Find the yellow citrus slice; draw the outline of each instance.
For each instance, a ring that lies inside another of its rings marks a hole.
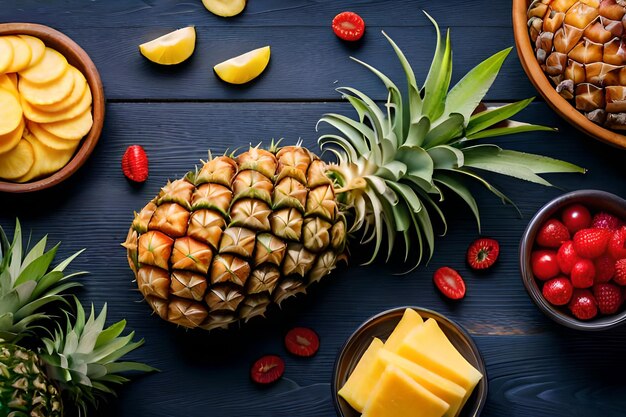
[[[17,89],[13,83],[12,78],[11,80],[10,74],[0,74],[0,88],[2,88],[12,93],[17,97],[19,98],[19,94]]]
[[[78,140],[85,136],[91,128],[93,124],[93,120],[91,112],[91,107],[86,112],[74,118],[66,120],[50,123],[41,124],[42,128],[56,136],[64,139],[73,140]]]
[[[76,148],[80,142],[78,141],[75,142],[76,146],[74,148],[66,150],[56,150],[46,146],[38,140],[35,136],[29,133],[24,136],[25,138],[32,146],[35,158],[35,162],[29,170],[22,176],[16,179],[17,182],[25,182],[35,178],[51,174],[64,167],[72,157]]]
[[[16,129],[22,120],[23,113],[18,98],[11,92],[3,88],[0,88],[0,135],[6,134]]]
[[[74,149],[77,145],[76,140],[69,140],[60,138],[48,132],[44,129],[38,124],[32,121],[28,121],[27,126],[31,134],[43,144],[53,149],[59,150],[63,150]]]
[[[56,112],[48,112],[30,104],[22,95],[21,99],[21,103],[24,114],[27,119],[40,123],[52,123],[72,119],[84,113],[91,107],[92,101],[91,91],[87,88],[83,94],[78,103],[66,109]]]
[[[223,17],[231,17],[236,15],[242,12],[246,5],[246,0],[202,0],[205,8],[215,15]]]
[[[17,145],[10,151],[0,155],[0,178],[11,180],[14,180],[27,174],[34,164],[35,160],[35,154],[32,146],[26,139],[21,139]]]
[[[32,66],[38,63],[43,57],[45,50],[45,44],[40,39],[33,36],[27,35],[19,35],[17,36],[26,42],[30,48],[31,52],[31,58],[28,67]]]
[[[70,66],[67,72],[71,72],[74,77],[74,82],[71,94],[67,97],[59,102],[48,105],[39,105],[33,106],[42,111],[51,113],[63,111],[77,104],[83,97],[88,86],[87,82],[83,74],[79,70],[72,66]]]
[[[172,65],[180,63],[186,60],[193,54],[195,47],[196,35],[194,26],[190,26],[169,33],[151,41],[140,45],[139,47],[141,54],[151,61],[163,65]]]
[[[65,57],[54,49],[46,47],[44,54],[40,61],[35,65],[19,72],[19,75],[30,82],[42,84],[52,81],[62,76],[66,72],[68,64]]]
[[[23,78],[19,80],[18,88],[21,95],[29,102],[34,105],[47,105],[57,103],[68,97],[71,93],[73,88],[75,79],[73,73],[66,70],[62,76],[45,84],[33,83]]]
[[[0,73],[5,73],[13,61],[13,54],[14,56],[12,45],[5,37],[0,37]]]
[[[218,64],[214,68],[215,73],[224,81],[233,84],[242,84],[250,81],[259,76],[264,70],[268,64],[270,59],[270,46],[265,46],[251,51]]]
[[[13,60],[11,64],[6,71],[12,73],[20,71],[27,68],[29,65],[31,60],[32,54],[31,50],[28,44],[24,40],[17,36],[7,36],[4,38],[11,43],[14,53]]]
[[[25,125],[23,118],[22,118],[21,122],[15,130],[6,134],[0,136],[0,154],[8,152],[14,148],[20,141],[22,137],[24,131]]]

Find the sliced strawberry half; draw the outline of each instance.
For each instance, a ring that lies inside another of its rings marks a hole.
[[[498,258],[500,249],[499,244],[496,240],[487,238],[481,238],[473,242],[469,247],[467,253],[467,261],[471,268],[475,270],[480,270],[490,268],[495,263]]]
[[[354,12],[347,11],[338,14],[333,20],[332,24],[332,28],[335,34],[340,38],[347,41],[354,41],[358,40],[363,36],[365,29],[365,24],[362,18]]]
[[[434,272],[433,280],[436,286],[444,296],[454,300],[462,299],[465,295],[466,289],[464,281],[457,271],[448,267],[443,267]]]
[[[258,359],[253,365],[250,372],[251,377],[254,382],[261,384],[269,384],[275,382],[283,375],[285,368],[285,363],[279,356],[273,355],[267,355]]]
[[[313,356],[319,350],[320,343],[318,335],[312,329],[301,327],[296,327],[288,332],[285,337],[285,345],[287,350],[296,356],[307,357]]]

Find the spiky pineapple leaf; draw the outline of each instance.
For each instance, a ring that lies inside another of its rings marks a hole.
[[[463,135],[464,129],[464,119],[462,115],[457,113],[452,113],[447,119],[439,124],[427,133],[422,146],[427,149],[437,146],[446,144],[452,140]]]
[[[512,103],[487,109],[471,116],[467,125],[465,133],[469,136],[480,131],[488,128],[515,115],[528,106],[534,99],[533,97],[527,99]]]
[[[471,135],[468,135],[467,139],[473,140],[514,134],[538,131],[557,131],[557,129],[544,126],[525,123],[508,120],[503,127],[497,127],[476,132]]]
[[[445,45],[443,49],[441,47],[441,36],[438,25],[432,17],[426,13],[428,17],[432,22],[436,29],[438,39],[434,57],[426,80],[424,84],[424,96],[422,108],[422,113],[428,117],[432,122],[436,120],[445,112],[446,98],[451,79],[452,69],[452,53],[450,39],[450,31],[448,30],[446,36]]]
[[[434,181],[441,183],[461,198],[468,206],[472,212],[476,220],[479,232],[480,234],[481,228],[479,209],[476,201],[472,195],[470,190],[457,178],[455,178],[452,172],[445,172],[439,169],[434,176]]]

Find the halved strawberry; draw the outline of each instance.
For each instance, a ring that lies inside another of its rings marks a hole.
[[[536,243],[541,246],[551,248],[557,248],[570,239],[570,234],[568,228],[558,220],[554,219],[550,219],[541,226],[536,238]]]
[[[499,244],[496,240],[487,238],[482,238],[474,241],[468,248],[466,258],[468,263],[472,269],[477,270],[487,269],[493,265],[498,258],[500,247],[499,249]]]
[[[612,231],[601,228],[592,228],[590,229],[583,229],[575,233],[574,238],[573,237],[574,248],[576,252],[580,257],[592,259],[600,256],[605,252],[609,241],[612,235]]]
[[[297,327],[290,330],[285,337],[285,345],[288,351],[296,356],[309,357],[314,355],[318,351],[320,344],[318,335],[312,329],[301,327]]]
[[[433,280],[435,284],[444,296],[454,300],[462,299],[465,295],[466,289],[464,281],[457,271],[448,267],[441,267],[434,273]]]
[[[335,16],[332,23],[332,27],[335,34],[340,38],[347,41],[354,41],[358,40],[363,36],[365,29],[365,24],[362,18],[354,12],[346,11]]]
[[[269,384],[276,381],[283,375],[285,368],[284,361],[279,356],[273,355],[266,355],[256,361],[251,368],[250,375],[253,381],[260,384]]]

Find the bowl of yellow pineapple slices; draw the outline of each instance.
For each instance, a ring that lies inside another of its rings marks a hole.
[[[480,414],[486,402],[488,385],[484,361],[477,347],[471,338],[460,326],[439,313],[419,307],[399,307],[381,313],[369,319],[350,336],[339,354],[335,364],[332,389],[336,412],[339,417],[391,417],[419,415],[425,417],[476,417]]]
[[[626,3],[621,0],[513,0],[513,24],[516,46],[521,63],[530,80],[554,111],[575,127],[587,134],[604,142],[626,149]]]
[[[105,103],[101,79],[95,66],[85,51],[67,36],[47,26],[27,23],[0,23],[0,192],[24,193],[48,188],[63,181],[79,169],[91,154],[99,138],[103,126]]]

